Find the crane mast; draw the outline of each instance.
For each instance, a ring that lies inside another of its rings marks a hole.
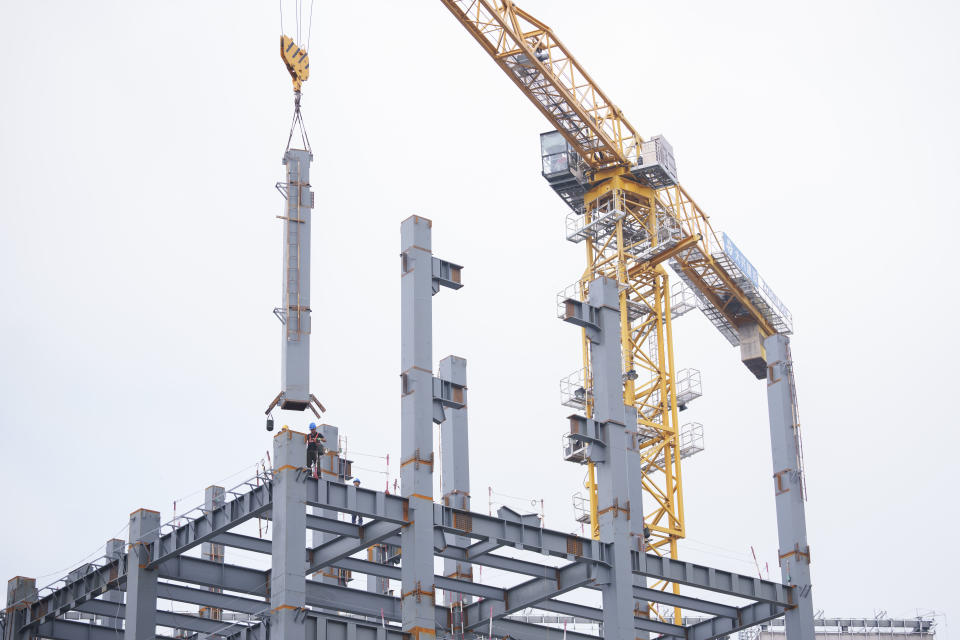
[[[764,339],[792,332],[792,316],[726,235],[715,232],[708,217],[677,180],[672,148],[660,135],[645,141],[548,26],[516,6],[511,0],[441,0],[448,9],[556,129],[541,136],[543,175],[571,210],[567,216],[567,240],[585,245],[586,266],[579,280],[560,295],[561,309],[566,300],[587,301],[589,284],[601,275],[618,283],[624,403],[637,411],[637,449],[642,459],[642,488],[653,504],[644,514],[647,549],[676,559],[679,540],[685,537],[681,460],[684,456],[678,413],[684,403],[674,359],[672,325],[676,295],[666,268],[667,264],[692,291],[701,310],[732,345],[741,347],[741,360],[759,380],[767,376]],[[583,410],[589,419],[593,412],[590,342],[586,329],[582,334],[582,367],[566,404]],[[592,536],[599,539],[598,510],[593,460],[569,446],[567,460],[588,464]],[[678,584],[653,586],[678,592]],[[679,623],[679,608],[673,613]]]

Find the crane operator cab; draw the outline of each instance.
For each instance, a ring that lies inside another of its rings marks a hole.
[[[587,166],[559,131],[554,130],[540,134],[542,175],[558,195],[577,213],[583,213],[583,197],[587,180],[586,172]]]

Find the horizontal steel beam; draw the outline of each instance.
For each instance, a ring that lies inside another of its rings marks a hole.
[[[264,539],[233,533],[227,532],[218,534],[208,541],[212,544],[217,544],[229,547],[268,555],[271,554],[272,544],[270,539]]]
[[[434,575],[434,585],[440,589],[485,598],[502,600],[505,589],[464,580],[455,579],[439,575]],[[401,580],[401,569],[394,565],[389,565],[352,558],[346,558],[339,561],[333,566],[355,572],[395,580]]]
[[[204,560],[187,556],[181,556],[164,561],[158,568],[160,578],[204,586],[220,588],[234,592],[247,594],[265,598],[268,596],[268,572],[239,566]]]
[[[399,532],[401,525],[387,521],[375,521],[360,527],[360,539],[342,536],[313,548],[307,552],[308,573],[313,573],[338,561],[365,549]]]
[[[736,618],[738,609],[734,606],[720,604],[670,592],[638,586],[633,586],[634,598],[646,601],[654,602],[687,610],[691,610],[709,614]]]
[[[581,559],[602,562],[606,556],[604,544],[594,540],[526,524],[519,521],[509,521],[479,513],[459,510],[441,505],[434,504],[435,526],[449,533],[516,548],[567,559],[571,561]],[[457,528],[456,524],[464,525],[469,528]]]
[[[208,607],[253,615],[262,613],[270,608],[268,603],[263,600],[258,600],[220,593],[202,589],[197,589],[175,584],[160,582],[158,586],[158,598]]]
[[[517,640],[556,640],[564,636],[569,640],[603,640],[598,636],[568,630],[564,631],[555,627],[544,626],[512,620],[508,618],[502,618],[493,622],[493,631],[495,636],[505,637],[509,636]]]
[[[751,600],[758,600],[792,607],[793,586],[741,575],[730,572],[650,554],[646,554],[646,564],[644,568],[640,567],[638,555],[636,551],[632,554],[633,566],[633,573],[669,582],[678,583]]]
[[[358,515],[367,518],[390,521],[401,525],[407,523],[407,500],[399,496],[320,478],[306,478],[306,505],[315,507]]]
[[[497,619],[528,607],[536,607],[538,603],[582,586],[596,581],[595,567],[587,563],[574,563],[565,567],[546,573],[541,577],[535,578],[516,586],[506,589],[501,600],[494,601],[486,600],[473,603],[464,608],[463,614],[466,628],[475,629],[488,622],[490,617]]]
[[[686,640],[712,640],[716,638],[723,637],[740,630],[757,625],[782,615],[785,609],[783,606],[768,602],[756,602],[749,605],[739,608],[737,617],[733,619],[726,617],[715,617],[686,627]]]
[[[125,581],[126,571],[126,554],[120,558],[84,574],[71,581],[47,596],[30,605],[23,626],[31,625],[48,621],[74,608],[77,603],[96,597],[112,589],[116,589],[121,581]]]
[[[158,626],[183,629],[210,634],[219,632],[231,624],[220,621],[187,614],[158,610],[156,620]],[[101,616],[126,618],[126,608],[124,604],[113,603],[101,600],[90,600],[78,605],[75,610]]]
[[[236,495],[234,499],[220,507],[205,512],[203,516],[191,520],[160,537],[158,541],[151,546],[151,561],[147,568],[152,569],[167,559],[177,556],[194,547],[240,524],[269,510],[272,498],[272,483],[252,487],[247,493]]]
[[[108,627],[54,619],[44,622],[36,627],[34,636],[54,640],[123,640],[123,630],[118,630]]]

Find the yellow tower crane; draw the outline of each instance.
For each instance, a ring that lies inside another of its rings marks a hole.
[[[677,181],[672,149],[659,135],[645,141],[548,26],[516,6],[511,0],[441,0],[449,10],[556,129],[541,136],[543,175],[572,210],[567,219],[567,239],[586,244],[586,268],[570,296],[586,300],[588,282],[602,275],[619,282],[625,404],[637,408],[644,494],[652,499],[652,507],[644,510],[650,551],[676,558],[678,541],[685,537],[681,461],[681,435],[678,422],[679,395],[673,348],[670,279],[666,264],[692,289],[703,312],[733,345],[740,345],[742,360],[758,379],[766,377],[763,338],[792,331],[792,317],[727,238],[714,231],[707,216]],[[583,366],[578,394],[589,418],[592,411],[591,376],[588,342],[584,333],[582,348]],[[591,462],[587,460],[592,535],[598,537],[596,486]]]

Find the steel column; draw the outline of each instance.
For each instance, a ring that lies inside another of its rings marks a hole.
[[[787,640],[814,640],[814,626],[810,568],[810,554],[806,532],[801,450],[795,389],[788,337],[784,335],[774,335],[765,340],[765,348],[768,365],[767,380],[768,402],[779,547],[779,560],[784,583],[795,585],[796,607],[786,610],[785,621]]]
[[[130,515],[127,578],[127,598],[124,640],[152,640],[156,633],[157,580],[159,572],[155,569],[146,568],[151,560],[151,547],[159,542],[160,512],[141,508]]]
[[[285,196],[287,201],[284,217],[283,319],[282,338],[281,389],[279,404],[282,409],[303,411],[310,405],[309,372],[309,356],[311,325],[310,294],[310,242],[311,218],[314,199],[310,186],[310,169],[312,154],[307,150],[291,149],[284,154],[283,163],[286,168]]]
[[[326,453],[320,457],[318,474],[326,480],[346,480],[340,476],[339,449],[339,428],[332,425],[323,424],[318,426],[326,442]],[[341,577],[334,568],[327,568],[311,575],[311,579],[320,580],[328,584],[342,584]],[[331,532],[319,531],[313,531],[311,535],[311,546],[316,548],[339,537]],[[337,512],[324,509],[309,508],[310,514],[333,520],[337,519]]]
[[[609,582],[602,587],[604,637],[623,639],[635,637],[634,620],[633,580],[631,562],[631,550],[638,548],[631,535],[632,506],[627,456],[628,443],[633,446],[632,433],[636,431],[635,424],[629,435],[626,426],[627,418],[623,392],[623,372],[620,329],[620,303],[617,282],[601,276],[589,284],[589,304],[593,309],[597,329],[587,328],[586,333],[590,342],[591,371],[593,376],[594,408],[593,418],[605,430],[606,458],[597,462],[600,540],[611,545]]]
[[[272,567],[270,576],[271,636],[274,640],[305,640],[305,629],[303,623],[306,587],[305,569],[306,537],[306,492],[304,483],[306,472],[303,466],[306,455],[306,435],[283,428],[274,438],[274,465],[272,515],[273,521],[272,550]]]
[[[439,362],[439,379],[450,383],[460,390],[462,408],[445,408],[445,418],[440,427],[441,457],[441,492],[444,505],[466,511],[470,510],[470,489],[469,456],[466,378],[466,360],[456,356],[448,356]],[[448,578],[472,581],[473,577],[472,564],[446,558],[443,563],[443,575]],[[469,602],[473,599],[461,593],[444,591],[446,604],[457,601]],[[471,543],[469,538],[461,536],[454,536],[454,544],[466,547]]]
[[[118,561],[124,556],[124,542],[120,539],[112,539],[107,541],[105,548],[105,557],[111,561]],[[122,590],[112,589],[102,595],[102,600],[120,605],[124,604],[124,598]],[[101,619],[101,624],[121,631],[123,627],[123,620],[118,617],[106,617]]]
[[[433,581],[433,450],[432,299],[433,289],[431,239],[431,221],[413,215],[401,224],[401,483],[401,495],[408,500],[408,517],[410,521],[403,529],[401,537],[402,629],[414,640],[430,639],[436,635],[434,606],[435,592]]]
[[[7,595],[3,633],[3,640],[16,640],[21,637],[27,638],[31,635],[27,633],[22,634],[18,632],[20,626],[26,622],[29,616],[31,606],[38,602],[38,591],[36,587],[36,579],[18,576],[8,580]]]

